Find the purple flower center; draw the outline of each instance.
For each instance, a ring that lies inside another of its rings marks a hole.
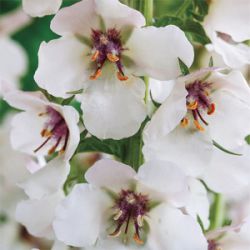
[[[188,114],[191,114],[192,119],[193,117],[193,122],[196,128],[201,131],[205,131],[204,130],[203,126],[200,124],[200,120],[204,125],[208,126],[208,122],[203,118],[204,114],[211,115],[214,113],[215,109],[215,105],[212,101],[210,97],[210,93],[212,88],[212,83],[203,82],[198,80],[194,82],[187,85],[186,84],[186,89],[188,93],[188,94],[186,98],[186,103],[188,111]],[[181,125],[184,127],[188,125],[189,121],[187,117],[184,117],[181,122]]]
[[[65,121],[62,115],[57,111],[51,107],[48,106],[46,109],[46,112],[38,114],[40,115],[38,116],[46,116],[47,119],[41,132],[41,136],[47,139],[37,148],[33,151],[36,153],[42,148],[49,142],[53,141],[53,146],[49,149],[48,153],[49,155],[55,153],[53,152],[59,151],[60,154],[65,152],[67,146],[69,135],[69,130]]]
[[[129,190],[122,190],[119,194],[117,199],[115,200],[115,204],[114,208],[116,212],[115,211],[114,219],[116,223],[116,227],[113,233],[109,235],[116,237],[120,235],[123,229],[126,236],[130,230],[129,231],[130,224],[134,228],[133,237],[134,241],[138,244],[143,244],[140,235],[141,230],[143,230],[143,224],[144,218],[150,210],[149,205],[149,201],[147,196],[140,193],[138,194],[133,191]]]
[[[120,31],[119,31],[114,28],[110,29],[109,29],[105,32],[98,30],[92,30],[91,38],[92,42],[92,55],[91,60],[95,65],[95,73],[89,77],[91,78],[89,79],[95,80],[100,76],[102,72],[102,68],[104,65],[106,61],[108,61],[115,64],[118,70],[117,75],[118,79],[122,81],[129,79],[124,74],[123,70],[123,66],[121,62],[121,57],[122,53],[124,50],[121,40],[121,36]]]

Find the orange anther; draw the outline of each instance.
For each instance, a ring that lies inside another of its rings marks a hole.
[[[187,126],[189,122],[188,117],[187,119],[186,117],[182,119],[180,124],[182,127],[186,127]]]
[[[91,59],[92,62],[96,61],[100,53],[97,49],[92,56]]]
[[[194,110],[197,109],[198,105],[198,103],[199,102],[195,101],[194,102],[187,104],[187,108],[190,110]]]
[[[196,128],[200,131],[204,131],[205,130],[200,124],[197,120],[194,120],[194,124]]]
[[[48,129],[43,129],[40,134],[41,134],[42,137],[48,137],[52,136],[52,135],[51,131],[47,130]]]
[[[212,103],[209,108],[207,112],[208,115],[212,115],[215,111],[215,105],[216,104]]]
[[[102,73],[101,69],[98,69],[95,73],[95,74],[90,76],[91,81],[92,80],[95,80],[99,78],[100,77]]]
[[[57,146],[53,146],[50,150],[49,148],[48,155],[49,155],[53,154],[56,150]]]
[[[128,80],[128,77],[124,75],[120,72],[117,72],[117,77],[120,81],[124,81]]]
[[[144,241],[140,239],[139,235],[136,233],[135,233],[133,237],[133,238],[136,243],[140,245],[144,244]]]
[[[108,52],[107,57],[109,61],[114,63],[118,61],[119,61],[119,57],[114,54],[110,53],[109,54]]]

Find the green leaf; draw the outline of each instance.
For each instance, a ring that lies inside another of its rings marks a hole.
[[[189,69],[185,64],[179,57],[178,59],[179,65],[182,75],[184,76],[189,74]]]
[[[75,97],[74,95],[68,98],[63,100],[61,104],[64,105],[69,105],[71,102]]]
[[[250,145],[250,135],[249,135],[245,137],[245,141]]]
[[[70,94],[74,95],[83,93],[83,89],[80,89],[78,90],[66,92],[66,94]]]
[[[213,145],[222,151],[228,154],[234,155],[237,156],[242,156],[242,154],[236,153],[233,152],[226,149],[215,141],[213,139],[212,143],[213,141]]]

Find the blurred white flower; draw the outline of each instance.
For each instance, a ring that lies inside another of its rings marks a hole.
[[[204,69],[178,79],[170,95],[154,115],[144,131],[144,146],[143,150],[146,160],[161,159],[171,161],[175,163],[183,169],[188,175],[196,177],[203,173],[204,168],[211,162],[213,150],[212,139],[227,149],[234,149],[243,145],[245,136],[250,133],[250,90],[244,78],[240,72],[234,71],[228,74],[222,74],[218,70],[210,69]]]
[[[182,213],[176,206],[182,206],[186,198],[187,190],[187,179],[178,168],[167,162],[149,162],[140,167],[138,173],[128,166],[115,161],[106,159],[99,161],[85,173],[85,177],[89,184],[79,184],[75,186],[69,196],[65,198],[58,207],[56,213],[56,218],[53,224],[56,235],[58,239],[69,245],[80,247],[90,247],[103,240],[107,239],[107,244],[111,246],[116,244],[120,245],[120,249],[128,249],[115,241],[121,238],[128,244],[137,245],[143,245],[145,241],[148,249],[157,250],[168,249],[175,250],[184,249],[206,250],[207,246],[206,241],[198,224],[193,218]]]
[[[223,57],[224,60],[227,65],[233,68],[240,68],[246,64],[250,64],[250,47],[243,43],[245,41],[250,39],[250,14],[249,16],[250,2],[247,0],[241,0],[237,1],[233,0],[220,0],[216,1],[210,1],[209,8],[209,12],[205,19],[203,24],[207,34],[211,40],[212,44],[208,46],[208,50],[214,50]]]
[[[193,60],[193,49],[182,31],[176,26],[168,26],[163,28],[149,27],[142,28],[145,24],[145,20],[141,13],[115,0],[106,1],[102,0],[84,0],[59,11],[52,21],[51,29],[63,37],[46,43],[42,43],[39,52],[39,65],[35,75],[35,79],[40,87],[45,89],[52,95],[66,98],[70,96],[69,92],[84,89],[82,96],[82,107],[85,125],[89,132],[101,138],[110,138],[119,139],[130,136],[136,133],[146,116],[146,110],[143,100],[145,93],[144,83],[141,79],[132,75],[142,76],[147,75],[164,80],[171,79],[177,76],[180,72],[177,61],[179,56],[189,67]]]
[[[71,106],[62,106],[54,103],[50,103],[41,92],[33,92],[11,91],[6,93],[4,97],[7,102],[12,106],[19,109],[23,110],[25,111],[18,114],[13,118],[12,122],[11,141],[13,148],[34,155],[50,155],[56,152],[64,155],[65,160],[69,160],[74,153],[79,142],[80,138],[78,125],[77,125],[79,118],[78,112]]]
[[[46,15],[51,15],[56,13],[59,9],[62,3],[62,0],[23,0],[22,2],[23,6],[23,10],[28,14],[33,17],[42,17]]]

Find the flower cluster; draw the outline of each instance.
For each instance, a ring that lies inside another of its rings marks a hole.
[[[0,91],[8,105],[22,111],[15,114],[11,122],[10,142],[14,150],[25,153],[25,162],[19,154],[21,163],[26,166],[25,176],[15,181],[28,197],[17,204],[15,219],[25,226],[31,235],[55,241],[53,249],[66,249],[70,246],[90,250],[233,250],[248,250],[250,246],[250,210],[240,213],[235,204],[244,204],[239,201],[248,196],[250,184],[249,147],[245,139],[250,133],[250,88],[239,68],[250,62],[250,48],[244,41],[250,39],[249,26],[250,22],[245,0],[235,1],[220,0],[211,2],[202,23],[195,22],[204,33],[208,49],[212,49],[221,55],[227,67],[214,67],[211,59],[208,67],[189,71],[195,59],[194,41],[178,26],[172,24],[168,16],[159,21],[153,18],[153,0],[144,0],[138,5],[124,4],[117,0],[83,0],[59,10],[62,0],[23,0],[23,9],[32,16],[55,14],[51,22],[51,30],[58,35],[56,39],[42,42],[38,52],[38,66],[33,77],[40,90],[29,92],[8,87],[20,73],[8,66],[2,71],[0,66]],[[76,158],[81,152],[103,152],[91,161],[89,169],[81,168],[82,161],[77,162]],[[3,151],[1,146],[0,152],[1,166],[7,172],[8,152]],[[183,9],[189,11],[193,3],[189,7],[187,0],[177,13],[175,17],[185,20]],[[12,69],[16,71],[8,77],[3,74]],[[17,50],[13,48],[13,55],[18,62]],[[16,159],[11,169],[19,167]],[[0,43],[6,43],[6,39],[0,38]]]

